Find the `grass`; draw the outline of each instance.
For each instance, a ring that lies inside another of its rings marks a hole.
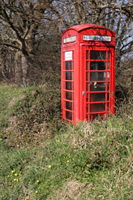
[[[32,89],[30,88],[20,88],[15,85],[0,84],[0,120],[1,124],[0,122],[0,127],[4,127],[8,125],[7,121],[8,117],[12,111],[13,106],[20,100],[24,98],[26,92],[30,91]]]
[[[20,134],[16,131],[20,130],[14,124],[14,129],[11,129],[12,124],[8,120],[12,117],[21,118],[23,113],[27,115],[27,110],[22,109],[18,117],[18,109],[20,105],[25,105],[25,100],[27,103],[27,91],[31,98],[34,90],[35,92],[37,88],[15,88],[3,85],[1,88],[1,93],[0,98],[6,97],[5,105],[2,103],[1,112],[1,117],[4,117],[7,122],[6,127],[2,121],[0,148],[0,200],[9,200],[46,200],[100,200],[104,199],[109,200],[133,200],[133,149],[132,145],[133,141],[133,116],[131,112],[127,117],[126,112],[120,116],[113,116],[102,122],[96,121],[92,124],[81,122],[78,126],[73,126],[69,124],[63,124],[58,118],[56,123],[51,124],[50,118],[47,118],[47,122],[44,123],[47,128],[35,133],[35,128],[30,128],[29,136],[33,140],[27,140],[28,134],[28,130]],[[12,106],[7,106],[10,105],[14,97],[25,94],[24,98],[20,100],[16,100]],[[40,92],[39,97],[35,98],[29,106],[28,109],[32,107],[35,101],[42,98],[42,94]],[[128,105],[128,107],[132,108],[132,104]],[[15,141],[15,134],[18,139]]]

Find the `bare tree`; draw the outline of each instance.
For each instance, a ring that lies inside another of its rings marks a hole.
[[[133,51],[133,31],[132,33],[133,27],[133,1],[131,0],[120,0],[122,1],[114,0],[89,0],[91,1],[85,0],[62,0],[60,1],[56,1],[55,7],[56,8],[52,9],[57,11],[55,13],[58,18],[58,23],[60,27],[61,30],[73,25],[86,23],[99,24],[111,29],[115,31],[117,35],[116,38],[116,44],[117,54],[118,66],[121,56],[122,56],[129,52]]]
[[[50,40],[51,44],[55,42],[55,38],[61,34],[65,29],[71,26],[78,24],[88,23],[99,24],[111,29],[115,31],[117,34],[116,38],[117,66],[120,67],[120,62],[123,55],[133,52],[133,39],[132,41],[133,33],[133,4],[132,0],[104,0],[47,0],[2,0],[0,3],[0,20],[1,24],[0,26],[1,36],[0,40],[1,44],[5,45],[14,49],[16,53],[15,57],[16,63],[16,74],[22,75],[23,83],[26,82],[27,72],[29,68],[29,64],[34,63],[36,59],[36,55],[41,56],[36,52],[40,51],[44,52],[44,57],[47,53],[47,58],[50,53],[54,47],[50,46]],[[59,47],[60,43],[56,43],[58,51],[59,55]]]
[[[26,81],[28,68],[29,64],[34,62],[34,56],[36,49],[35,42],[38,32],[39,27],[43,21],[44,24],[45,13],[48,8],[49,10],[50,4],[54,1],[52,0],[46,1],[40,0],[36,1],[28,0],[2,0],[0,3],[0,18],[1,26],[0,26],[2,38],[1,36],[1,43],[4,45],[16,50],[15,60],[16,62],[16,68],[15,66],[16,73],[20,78],[20,74],[22,78],[22,82],[25,83]],[[4,33],[3,31],[4,28]]]
[[[78,24],[88,23],[95,24],[99,24],[111,29],[115,31],[116,33],[116,76],[117,80],[118,90],[119,92],[119,87],[123,83],[120,81],[124,78],[124,84],[126,81],[126,79],[131,80],[130,83],[133,80],[132,75],[132,73],[129,73],[133,71],[133,66],[127,62],[127,59],[130,59],[130,56],[133,56],[133,1],[131,0],[104,0],[106,1],[100,0],[66,0],[64,3],[64,0],[60,0],[62,1],[56,1],[56,5],[55,3],[56,8],[52,9],[54,10],[56,9],[57,22],[61,31],[62,31],[68,27]],[[126,91],[126,95],[128,93],[127,89],[123,89],[123,91]],[[128,74],[127,71],[127,67],[128,68]],[[128,88],[131,86],[127,86]]]

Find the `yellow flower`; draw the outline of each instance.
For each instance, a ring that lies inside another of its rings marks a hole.
[[[49,170],[52,166],[50,165],[48,165]]]
[[[35,181],[38,183],[41,181],[39,180]]]
[[[12,170],[12,174],[13,173],[17,170]]]
[[[14,181],[18,182],[18,179],[14,179]]]
[[[36,195],[38,192],[39,191],[35,191]]]
[[[66,161],[69,162],[69,160]]]
[[[88,167],[89,167],[89,164],[85,165]]]
[[[16,173],[13,175],[18,176],[18,174]]]

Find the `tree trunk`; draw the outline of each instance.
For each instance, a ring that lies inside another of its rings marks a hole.
[[[28,73],[27,75],[28,71],[28,66],[27,57],[26,59],[25,55],[22,54],[21,60],[22,68],[22,83],[23,85],[27,85],[28,81]]]
[[[27,83],[27,77],[28,65],[27,60],[25,56],[21,51],[17,51],[15,57],[15,83],[19,84],[19,85],[21,84],[26,85]]]

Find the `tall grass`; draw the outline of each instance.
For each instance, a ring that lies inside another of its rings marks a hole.
[[[0,155],[0,200],[9,200],[46,200],[100,200],[104,199],[109,200],[133,200],[133,181],[132,177],[133,169],[133,149],[132,145],[133,141],[133,116],[131,110],[132,105],[130,102],[125,108],[123,105],[124,113],[119,116],[113,116],[100,123],[97,119],[91,124],[82,121],[78,126],[73,126],[69,124],[63,124],[57,117],[53,125],[49,115],[43,120],[47,119],[43,125],[44,127],[37,132],[33,132],[37,129],[29,126],[29,136],[28,133],[28,129],[20,132],[20,128],[10,122],[5,126],[1,125]],[[6,120],[15,116],[19,121],[19,127],[24,115],[29,114],[29,120],[35,119],[30,117],[29,110],[34,108],[35,102],[40,102],[43,98],[43,94],[41,89],[33,88],[29,90],[28,87],[25,91],[18,89],[18,94],[25,94],[24,99],[18,100],[11,106],[11,101],[17,93],[17,88],[14,95],[11,91],[11,97],[7,86],[8,95],[7,106],[3,110],[6,114]],[[37,91],[40,91],[39,95],[35,95]],[[14,129],[11,129],[10,125],[14,126]],[[38,125],[43,124],[42,120]],[[33,117],[33,110],[31,114]],[[28,101],[27,110],[26,107]],[[28,136],[30,139],[28,142]],[[58,107],[54,109],[59,109]]]

